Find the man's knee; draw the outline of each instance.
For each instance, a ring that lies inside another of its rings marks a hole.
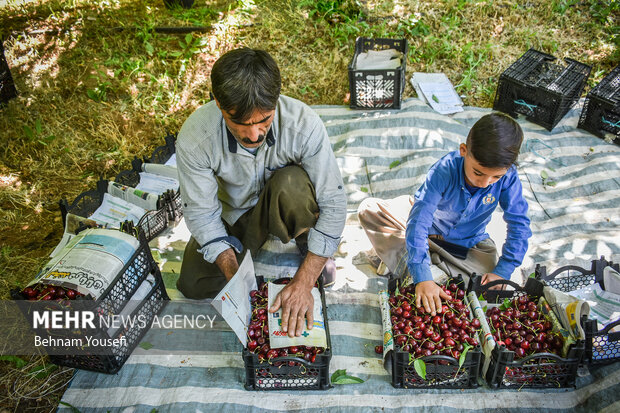
[[[268,183],[272,191],[274,190],[285,193],[290,196],[298,196],[311,194],[314,198],[314,188],[307,173],[302,167],[295,165],[287,166],[276,171],[269,180]]]

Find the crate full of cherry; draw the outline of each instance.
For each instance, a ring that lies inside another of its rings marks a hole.
[[[33,329],[35,336],[49,354],[52,362],[60,365],[112,374],[119,370],[149,328],[153,319],[164,307],[168,299],[160,272],[153,258],[143,233],[139,233],[137,239],[131,235],[115,230],[91,228],[82,231],[57,252],[28,286],[11,292]],[[122,324],[117,321],[122,318],[138,320],[142,322]]]
[[[488,384],[494,388],[557,388],[574,387],[578,368],[584,352],[584,343],[582,339],[575,339],[561,322],[558,314],[550,307],[551,290],[545,290],[544,283],[529,277],[524,287],[508,280],[499,280],[481,286],[481,276],[476,276],[471,279],[470,289],[476,294],[486,316],[488,328],[487,344],[490,350],[482,366],[482,372]]]
[[[481,358],[480,334],[482,321],[475,315],[470,302],[466,296],[462,279],[453,279],[441,287],[450,298],[442,300],[442,310],[435,315],[428,314],[423,307],[416,307],[415,289],[413,285],[402,287],[395,286],[386,291],[380,292],[384,338],[383,352],[386,366],[392,372],[392,386],[399,388],[449,388],[453,389],[474,388],[478,386],[479,366]]]
[[[291,278],[281,278],[268,283],[263,276],[255,276],[251,257],[248,252],[235,275],[213,301],[213,305],[235,332],[244,347],[242,353],[245,369],[245,389],[250,390],[325,390],[330,388],[329,367],[331,356],[331,345],[323,285],[319,280],[311,292],[314,298],[313,321],[313,328],[308,330],[305,318],[302,334],[298,337],[289,337],[281,328],[281,310],[272,313],[268,311],[278,293],[288,284]]]

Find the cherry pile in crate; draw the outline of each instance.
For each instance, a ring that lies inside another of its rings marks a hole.
[[[21,291],[21,295],[29,301],[44,301],[55,300],[61,302],[75,299],[79,297],[84,297],[84,294],[70,288],[65,288],[61,286],[57,286],[42,284],[39,283],[25,288]]]
[[[477,339],[481,321],[476,318],[470,319],[470,310],[463,300],[466,292],[453,282],[441,287],[451,298],[447,300],[442,300],[442,311],[433,317],[422,308],[415,306],[414,286],[409,286],[391,295],[389,299],[394,340],[399,349],[409,353],[415,358],[437,355],[443,355],[458,359],[466,347],[476,347],[479,343]]]
[[[272,362],[277,367],[284,362],[272,361],[281,357],[296,357],[303,358],[306,362],[314,363],[318,354],[323,353],[324,349],[319,347],[299,346],[291,346],[287,348],[274,349],[270,348],[269,341],[268,312],[267,283],[262,283],[257,290],[251,290],[250,297],[252,308],[251,320],[248,329],[247,336],[248,334],[247,350],[258,355],[260,362],[267,361]],[[299,366],[302,364],[288,359],[285,363],[290,366]],[[280,279],[275,283],[287,284],[290,279]]]
[[[508,301],[500,307],[492,307],[487,310],[486,315],[493,332],[493,336],[498,345],[503,345],[509,350],[515,352],[515,359],[520,359],[538,353],[547,353],[560,354],[564,343],[563,335],[552,332],[552,323],[538,310],[536,301],[526,294]]]

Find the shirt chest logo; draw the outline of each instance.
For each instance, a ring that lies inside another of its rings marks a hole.
[[[488,194],[483,198],[482,203],[485,205],[489,205],[494,203],[495,202],[495,198],[492,194]]]

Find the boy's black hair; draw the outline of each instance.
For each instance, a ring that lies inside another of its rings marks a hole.
[[[469,132],[466,143],[468,150],[479,164],[484,167],[491,168],[508,168],[516,163],[523,138],[523,131],[517,122],[509,116],[500,112],[496,112],[486,115],[479,119],[474,125]]]
[[[227,52],[216,61],[211,71],[212,92],[219,104],[220,109],[227,112],[235,111],[231,117],[232,121],[245,122],[255,110],[270,111],[275,109],[281,89],[281,80],[279,68],[273,58],[266,51],[244,47]]]

